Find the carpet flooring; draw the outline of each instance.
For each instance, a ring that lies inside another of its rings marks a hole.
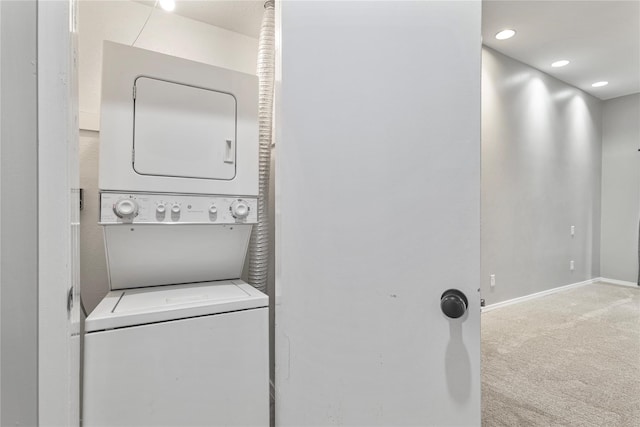
[[[600,283],[596,283],[485,312],[482,316],[482,421],[483,427],[504,426],[583,426],[640,427],[640,289]]]

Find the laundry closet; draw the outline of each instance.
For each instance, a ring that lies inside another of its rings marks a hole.
[[[100,278],[101,264],[85,264],[82,292],[87,310],[84,332],[82,419],[85,426],[111,425],[269,425],[269,323],[267,295],[243,279],[251,237],[259,218],[259,148],[258,79],[257,75],[197,61],[193,50],[183,57],[160,52],[175,49],[175,45],[156,50],[145,48],[144,30],[151,32],[146,45],[162,44],[162,36],[153,39],[153,25],[174,29],[186,24],[192,29],[184,35],[174,34],[176,40],[196,39],[197,29],[210,38],[225,36],[238,45],[246,44],[245,57],[255,45],[253,40],[201,23],[183,22],[189,20],[133,2],[86,2],[80,9],[80,103],[81,139],[81,174],[87,184],[96,186],[95,162],[98,166],[97,187],[83,189],[83,204],[97,212],[97,219],[83,215],[83,254],[95,262],[99,255],[86,253],[104,244],[104,275]],[[97,105],[89,90],[97,73],[82,75],[83,54],[90,43],[101,52],[99,112],[89,110]],[[132,16],[122,14],[143,11],[150,13],[133,45],[122,44],[122,28],[117,25],[119,16],[133,28]],[[94,36],[89,22],[99,15],[104,20]],[[207,37],[200,41],[207,51]],[[103,280],[102,290],[93,286]],[[93,168],[82,160],[93,160]],[[97,136],[88,130],[100,130]]]

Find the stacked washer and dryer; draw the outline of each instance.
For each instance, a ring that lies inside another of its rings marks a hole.
[[[268,297],[240,279],[253,226],[257,218],[258,170],[258,81],[253,76],[105,41],[103,60],[99,185],[100,191],[100,223],[104,228],[110,291],[86,320],[83,402],[83,426],[266,426],[269,422],[268,347]]]

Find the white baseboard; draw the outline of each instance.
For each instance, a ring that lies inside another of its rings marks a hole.
[[[594,278],[588,280],[567,285],[547,290],[524,296],[500,302],[492,304],[482,307],[481,311],[484,312],[490,311],[499,308],[523,302],[538,298],[559,292],[565,291],[570,289],[595,283],[601,281],[605,281],[605,279],[599,278]]]
[[[638,284],[633,282],[617,280],[618,279],[600,278],[599,281],[610,284],[612,284],[624,286],[628,286],[638,288]]]

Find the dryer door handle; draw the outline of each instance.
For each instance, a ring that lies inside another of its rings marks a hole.
[[[233,164],[234,163],[234,159],[233,140],[228,138],[225,142],[225,153],[224,162],[227,163]]]

